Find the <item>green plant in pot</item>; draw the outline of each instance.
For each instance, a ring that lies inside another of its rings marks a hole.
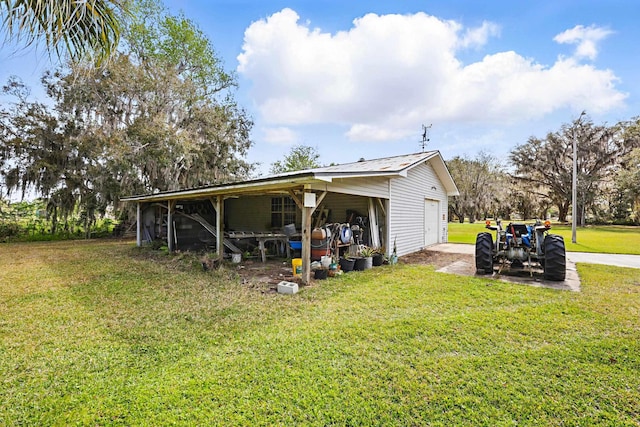
[[[385,258],[385,252],[384,248],[380,247],[376,248],[373,248],[374,252],[372,256],[372,260],[373,266],[380,266],[384,264]]]
[[[372,257],[376,252],[376,250],[374,248],[366,246],[363,246],[360,250],[359,252],[360,256],[365,257]]]
[[[351,257],[347,254],[345,254],[345,256],[340,258],[339,261],[340,269],[344,272],[348,272],[353,271],[355,263],[355,259]]]
[[[364,270],[368,269],[372,267],[372,259],[374,252],[375,252],[373,248],[366,246],[362,246],[359,251],[360,259],[357,260],[354,269],[359,270]]]

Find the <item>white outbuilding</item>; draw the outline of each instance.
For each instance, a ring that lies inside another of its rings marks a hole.
[[[398,256],[409,254],[434,244],[447,242],[448,197],[460,194],[439,152],[425,152],[356,162],[292,172],[239,182],[189,189],[126,197],[122,201],[137,203],[137,243],[159,239],[165,240],[170,250],[212,248],[222,257],[227,252],[240,252],[238,242],[244,239],[252,240],[260,250],[264,260],[266,246],[273,245],[280,248],[289,244],[293,230],[301,241],[302,279],[308,283],[310,276],[310,260],[318,250],[311,234],[314,228],[330,224],[349,224],[361,244],[381,248],[390,256],[395,244]]]

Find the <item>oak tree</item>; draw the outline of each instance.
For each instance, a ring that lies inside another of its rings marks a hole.
[[[510,154],[510,159],[515,169],[514,177],[523,182],[531,185],[532,191],[543,197],[548,197],[559,210],[559,221],[566,221],[572,199],[573,155],[573,142],[577,147],[577,212],[571,213],[577,216],[579,224],[584,225],[585,213],[596,205],[602,195],[603,185],[615,170],[615,165],[634,148],[638,146],[640,140],[634,130],[638,125],[638,120],[618,123],[614,126],[596,125],[586,115],[581,115],[578,119],[563,125],[559,131],[549,133],[542,139],[533,136],[524,144],[516,146]]]
[[[297,145],[292,147],[289,153],[285,156],[283,160],[279,160],[271,164],[270,172],[273,174],[310,169],[320,167],[320,163],[318,161],[320,157],[317,148],[303,145]]]
[[[14,190],[32,188],[49,200],[53,217],[62,217],[70,208],[79,209],[89,225],[96,215],[103,214],[110,208],[121,209],[118,203],[120,196],[224,183],[247,178],[254,166],[243,159],[252,143],[250,137],[252,121],[234,99],[236,80],[234,75],[225,71],[209,40],[191,21],[183,16],[172,16],[153,1],[145,0],[133,7],[134,15],[127,19],[123,34],[127,43],[102,68],[96,68],[80,63],[71,63],[64,69],[46,73],[42,80],[54,106],[29,101],[18,83],[9,84],[7,91],[18,100],[0,113],[0,129],[3,145],[0,154],[0,172],[8,188]]]

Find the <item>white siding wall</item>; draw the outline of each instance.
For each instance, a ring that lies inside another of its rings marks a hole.
[[[394,239],[397,239],[397,250],[399,256],[414,252],[424,248],[424,221],[425,199],[433,199],[439,201],[441,225],[439,232],[439,242],[447,242],[447,211],[448,201],[446,193],[432,167],[426,162],[409,170],[407,177],[394,178],[390,180],[389,222],[389,245],[392,249]]]
[[[316,184],[312,185],[312,189],[317,190],[325,190],[334,193],[350,194],[360,196],[388,198],[389,194],[388,187],[388,178],[384,177],[370,177],[366,178],[350,178],[334,179],[331,183],[321,184]]]
[[[330,217],[332,222],[342,223],[346,220],[347,210],[354,210],[362,215],[367,216],[368,214],[368,197],[355,196],[346,194],[328,193],[323,201],[321,206],[331,210]]]

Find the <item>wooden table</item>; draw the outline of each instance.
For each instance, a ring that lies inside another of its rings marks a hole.
[[[286,249],[287,258],[290,258],[290,248],[288,243],[289,237],[283,233],[269,232],[234,231],[227,233],[228,237],[234,239],[253,239],[257,240],[262,262],[266,262],[266,248],[265,243],[269,241],[282,242]]]

